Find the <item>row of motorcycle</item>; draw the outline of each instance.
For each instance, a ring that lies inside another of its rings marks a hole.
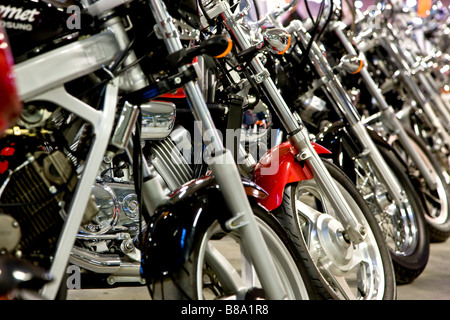
[[[419,19],[412,10],[383,1],[362,12],[354,8],[343,12],[341,2],[323,0],[314,16],[305,2],[309,15],[305,20],[296,16],[297,0],[265,10],[258,1],[212,0],[52,0],[5,1],[0,6],[2,25],[8,34],[17,94],[23,107],[20,117],[0,141],[0,297],[11,299],[65,299],[69,282],[69,266],[81,269],[82,283],[94,286],[127,286],[131,283],[147,286],[152,299],[272,299],[395,300],[397,284],[412,283],[425,269],[430,255],[430,242],[444,242],[450,235],[450,106],[443,93],[448,90],[449,56],[448,11],[437,3],[428,17]],[[2,56],[9,47],[6,37],[2,36]],[[352,23],[342,21],[350,14]]]

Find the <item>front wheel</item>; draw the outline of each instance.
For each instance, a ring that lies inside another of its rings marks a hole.
[[[409,143],[411,144],[416,154],[423,160],[431,175],[434,181],[434,187],[430,187],[427,183],[411,157],[406,151],[400,141],[395,141],[394,146],[408,166],[409,173],[414,177],[414,184],[416,188],[423,196],[423,200],[425,212],[425,218],[430,235],[430,241],[435,242],[442,242],[447,240],[450,236],[450,189],[447,181],[449,176],[447,167],[443,165],[427,147],[423,141],[413,132],[409,129],[405,129],[410,139]]]
[[[378,226],[376,219],[352,182],[337,166],[324,160],[325,165],[355,216],[367,231],[365,239],[362,243],[354,244],[346,239],[343,225],[337,218],[327,197],[314,180],[307,180],[288,185],[285,190],[282,206],[275,213],[281,223],[290,234],[304,259],[309,262],[309,273],[323,297],[329,299],[343,299],[386,300],[395,299],[396,295],[395,277],[391,258],[383,236]]]
[[[265,298],[264,293],[257,278],[245,248],[237,231],[226,233],[216,220],[209,227],[196,244],[194,249],[189,258],[180,269],[172,274],[149,285],[149,289],[153,299],[177,300],[192,299],[196,300],[231,299],[241,300]],[[279,222],[270,214],[255,204],[253,208],[256,220],[276,266],[288,295],[288,299],[299,300],[315,299],[315,292],[298,252]]]

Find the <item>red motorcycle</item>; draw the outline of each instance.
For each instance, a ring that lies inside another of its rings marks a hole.
[[[15,123],[20,115],[22,108],[21,102],[19,101],[15,85],[13,66],[14,61],[11,53],[7,36],[3,29],[0,26],[0,134],[3,134],[5,130]]]
[[[0,25],[0,136],[17,121],[22,111],[22,104],[19,99],[17,94],[13,67],[14,63],[7,36],[3,28]],[[51,280],[41,270],[27,264],[19,263],[19,261],[13,258],[0,257],[0,291],[0,300],[13,298],[13,289],[17,287],[22,280],[13,276],[14,271],[19,271],[28,278],[31,282],[35,281],[40,282],[41,280],[46,281]],[[0,156],[8,156],[7,152],[13,152],[11,148],[7,148],[10,150],[2,150]],[[1,166],[5,161],[0,161]]]

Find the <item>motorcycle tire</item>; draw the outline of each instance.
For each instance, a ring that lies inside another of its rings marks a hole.
[[[379,150],[391,171],[404,191],[403,195],[407,202],[400,207],[394,203],[388,193],[384,195],[376,194],[376,202],[383,203],[383,198],[388,204],[384,210],[375,214],[390,250],[396,276],[397,283],[402,284],[412,283],[423,271],[427,265],[430,252],[430,240],[428,231],[425,220],[425,210],[420,200],[420,196],[414,186],[407,167],[399,160],[393,152],[386,147],[380,145]]]
[[[417,153],[423,158],[435,180],[436,186],[435,191],[429,188],[418,170],[414,165],[413,161],[409,158],[398,140],[394,142],[395,149],[400,153],[404,160],[408,165],[410,174],[415,177],[414,184],[415,188],[420,191],[424,199],[425,215],[425,219],[429,232],[431,242],[445,242],[450,236],[450,189],[445,177],[449,177],[447,168],[443,166],[431,151],[427,147],[423,141],[413,132],[407,128],[405,130],[410,138],[412,144]]]
[[[444,172],[450,172],[450,145],[446,142],[446,138],[444,134],[435,128],[425,113],[420,110],[417,110],[409,116],[409,123],[407,124],[407,128],[423,141],[429,151],[434,154],[440,165],[443,168]]]
[[[396,298],[396,287],[394,271],[388,248],[375,218],[364,200],[350,179],[334,164],[325,160],[324,163],[355,216],[364,227],[366,231],[365,239],[362,243],[354,244],[343,236],[343,227],[336,217],[324,194],[313,179],[287,185],[284,193],[282,205],[274,213],[294,241],[302,257],[307,263],[309,273],[317,289],[323,299],[346,300],[366,299],[371,300],[391,300]]]
[[[225,233],[216,220],[210,226],[197,243],[189,258],[179,270],[162,279],[155,280],[148,287],[153,300],[188,300],[231,299],[244,300],[265,299],[264,291],[260,287],[259,282],[252,280],[255,276],[253,269],[244,248],[241,244],[238,232],[234,231]],[[263,236],[271,253],[284,285],[288,294],[288,299],[299,300],[317,299],[313,286],[309,278],[302,260],[292,242],[283,228],[275,218],[257,205],[253,205],[254,214]]]

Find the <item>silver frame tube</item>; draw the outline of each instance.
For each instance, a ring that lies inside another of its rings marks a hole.
[[[47,299],[54,299],[59,288],[69,260],[70,253],[72,248],[82,220],[87,203],[91,194],[91,187],[94,185],[98,170],[103,160],[103,156],[108,146],[109,140],[100,137],[109,137],[113,127],[118,96],[118,78],[109,84],[108,84],[105,95],[103,111],[98,111],[97,123],[92,122],[95,136],[94,142],[89,151],[86,161],[89,165],[84,168],[83,172],[73,196],[73,200],[68,211],[67,219],[62,230],[62,235],[59,239],[54,259],[50,268],[50,272],[55,279],[43,287],[41,291],[43,297]],[[55,89],[34,98],[47,101],[57,104],[67,101],[67,97],[62,89]],[[92,108],[73,99],[69,103],[73,108],[78,110],[78,115],[90,123],[93,119],[86,119],[82,112]]]
[[[19,96],[23,102],[36,100],[52,102],[75,114],[91,124],[95,138],[88,153],[85,166],[78,184],[74,192],[73,199],[67,212],[67,220],[65,221],[50,270],[54,280],[43,287],[40,294],[46,299],[54,299],[59,288],[69,260],[69,256],[77,235],[91,191],[109,141],[106,137],[110,137],[114,122],[119,88],[117,79],[108,84],[106,89],[103,110],[97,110],[67,93],[64,87],[64,83],[90,73],[113,61],[120,54],[119,47],[115,41],[115,36],[109,32],[105,32],[51,51],[17,65],[15,69]],[[55,62],[59,68],[55,69]]]
[[[269,252],[258,227],[243,187],[241,179],[236,165],[230,152],[224,149],[223,144],[216,131],[215,126],[198,85],[193,82],[188,82],[183,88],[189,100],[194,116],[197,120],[202,122],[202,128],[203,132],[207,131],[213,136],[208,145],[213,147],[216,154],[213,164],[211,166],[213,173],[228,204],[234,218],[238,219],[241,215],[245,225],[239,229],[241,235],[250,255],[262,285],[269,299],[280,300],[285,299],[287,295]],[[151,8],[161,34],[168,50],[169,54],[183,49],[174,24],[165,7],[164,3],[158,0],[150,0]],[[184,66],[181,70],[185,70]]]

